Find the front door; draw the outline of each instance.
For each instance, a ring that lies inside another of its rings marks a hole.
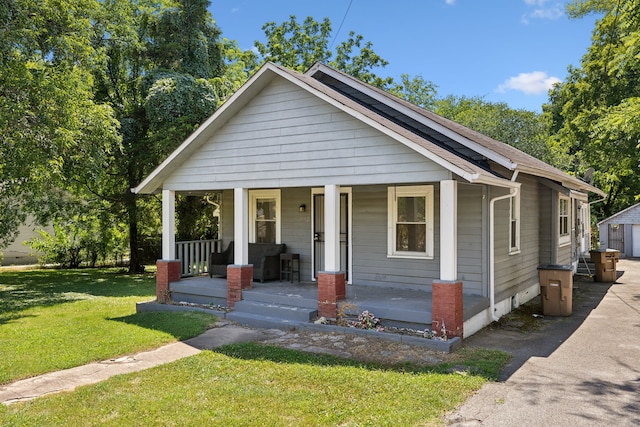
[[[314,190],[312,195],[313,205],[313,248],[312,252],[313,262],[313,280],[316,280],[318,272],[323,271],[325,263],[324,248],[325,237],[324,234],[325,229],[324,214],[324,194],[319,190]],[[350,271],[351,258],[350,241],[351,243],[350,210],[350,190],[341,188],[340,207],[340,270],[345,272],[347,281],[351,282]]]

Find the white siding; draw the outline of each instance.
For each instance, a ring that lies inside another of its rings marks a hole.
[[[283,79],[276,79],[250,102],[172,175],[164,183],[164,189],[183,190],[205,190],[237,188],[276,188],[310,186],[321,186],[327,184],[352,185],[373,183],[414,182],[437,181],[450,178],[451,173],[399,143]]]

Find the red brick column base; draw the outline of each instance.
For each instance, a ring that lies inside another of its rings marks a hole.
[[[462,295],[463,285],[462,281],[434,281],[432,284],[432,329],[434,333],[439,335],[442,333],[443,323],[446,330],[447,337],[463,337],[463,327],[464,323],[463,308],[463,299]]]
[[[180,281],[180,276],[181,262],[178,260],[158,260],[156,264],[157,265],[156,282],[156,297],[158,302],[163,304],[168,302],[171,300],[170,291],[170,283]]]
[[[253,265],[227,265],[227,307],[233,308],[236,302],[242,300],[242,290],[252,288],[253,272]]]
[[[333,319],[337,318],[337,302],[345,298],[346,296],[346,277],[344,272],[319,272],[318,277],[318,315],[322,317]]]

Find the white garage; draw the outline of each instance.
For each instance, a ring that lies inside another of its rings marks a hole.
[[[599,242],[601,247],[619,250],[621,257],[640,257],[640,202],[626,209],[621,211],[598,223],[599,233],[600,237]]]

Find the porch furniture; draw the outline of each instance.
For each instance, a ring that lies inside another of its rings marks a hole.
[[[262,282],[266,280],[274,280],[280,278],[280,254],[286,252],[286,244],[258,243],[248,243],[248,264],[253,264],[253,279]],[[209,260],[209,274],[211,278],[215,275],[219,276],[226,277],[227,273],[227,265],[234,264],[234,243],[231,241],[226,250],[220,253],[211,253]]]
[[[297,272],[298,282],[300,282],[300,255],[292,253],[281,253],[280,256],[280,281],[283,281],[283,277],[287,277],[292,284],[293,282],[294,276]],[[296,263],[293,262],[296,261]]]

